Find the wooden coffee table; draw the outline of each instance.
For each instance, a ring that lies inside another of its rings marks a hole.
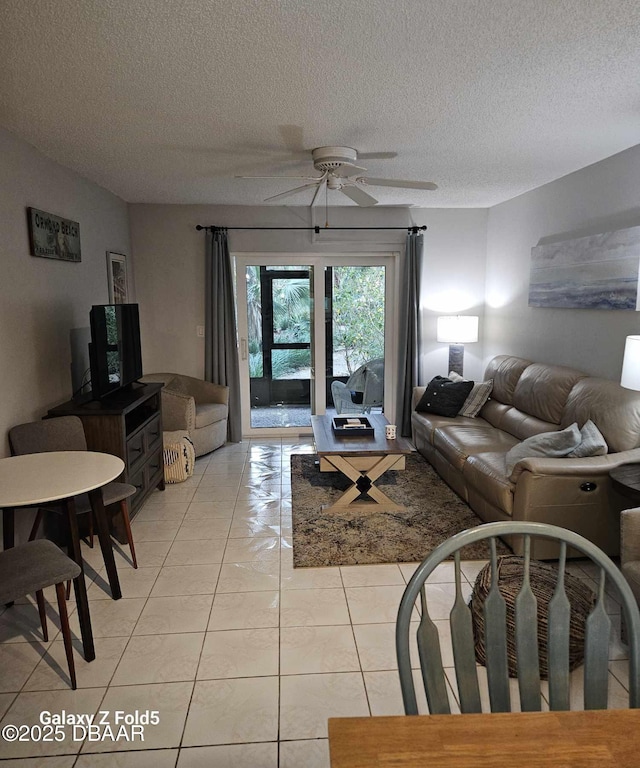
[[[373,484],[388,470],[405,470],[405,456],[412,452],[412,447],[408,440],[401,437],[388,441],[385,436],[385,426],[389,423],[382,414],[367,414],[366,417],[374,428],[374,436],[360,436],[336,437],[332,429],[332,420],[330,416],[311,416],[316,451],[320,460],[320,472],[340,472],[354,483],[332,504],[322,508],[327,511],[339,512],[347,510],[380,511],[395,511],[405,509],[401,505],[397,504]]]

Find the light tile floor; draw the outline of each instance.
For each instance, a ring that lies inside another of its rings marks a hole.
[[[89,664],[75,654],[79,690],[69,690],[62,640],[55,629],[57,611],[50,609],[50,642],[42,644],[36,608],[26,600],[0,614],[0,725],[37,725],[41,711],[91,714],[107,710],[112,724],[117,710],[126,714],[158,710],[161,723],[144,727],[144,741],[73,741],[73,729],[66,728],[64,741],[0,741],[0,767],[116,768],[328,768],[327,717],[336,716],[403,714],[394,649],[395,618],[399,600],[416,564],[293,569],[291,539],[290,454],[313,452],[310,442],[254,440],[227,446],[198,461],[194,478],[153,494],[132,524],[140,568],[132,570],[126,549],[117,556],[123,599],[111,601],[99,549],[85,549],[97,659]],[[443,564],[429,584],[430,597],[442,604],[442,620],[437,622],[446,656],[452,665],[446,611],[453,593],[451,564]],[[625,649],[616,638],[612,648],[610,674],[612,706],[623,698],[628,679]],[[482,563],[465,562],[463,569],[469,592]],[[572,563],[573,572],[593,584],[589,569]],[[619,623],[619,607],[612,597],[608,607]],[[76,615],[72,614],[72,630],[79,635]],[[53,590],[47,591],[48,601],[55,606]]]

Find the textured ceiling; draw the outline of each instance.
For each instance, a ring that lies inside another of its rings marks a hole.
[[[255,0],[0,0],[0,124],[53,158],[131,202],[261,205],[264,198],[301,184],[295,180],[241,180],[235,174],[314,174],[308,149],[329,144],[353,146],[361,152],[396,152],[394,159],[364,161],[370,176],[435,181],[440,189],[431,192],[368,187],[382,204],[416,204],[422,207],[491,206],[639,143],[640,115],[640,6],[637,0]],[[286,199],[287,205],[309,205],[312,190]],[[329,204],[354,204],[338,192],[329,192]]]

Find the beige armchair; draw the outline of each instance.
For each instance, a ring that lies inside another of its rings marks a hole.
[[[224,386],[181,374],[169,373],[154,373],[143,376],[140,380],[144,382],[160,382],[165,384],[161,395],[163,431],[186,430],[194,445],[196,456],[200,456],[218,448],[226,442],[227,430],[229,388]]]
[[[629,584],[637,600],[640,605],[640,508],[633,508],[621,511],[621,540],[620,563],[622,572]]]

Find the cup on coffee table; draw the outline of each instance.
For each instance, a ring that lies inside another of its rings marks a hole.
[[[385,433],[386,439],[396,439],[396,435],[397,431],[396,425],[390,424],[385,425]]]

